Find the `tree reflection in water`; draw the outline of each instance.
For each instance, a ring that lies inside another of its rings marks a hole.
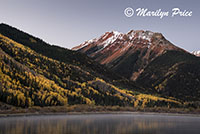
[[[200,132],[200,117],[178,116],[171,116],[155,114],[156,115],[138,114],[86,114],[84,115],[51,115],[41,116],[43,115],[38,116],[16,117],[12,117],[0,118],[0,134],[134,134],[169,134],[167,133],[174,134],[185,134],[190,133],[195,134]]]

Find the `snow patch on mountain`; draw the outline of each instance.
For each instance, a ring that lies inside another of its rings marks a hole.
[[[152,37],[154,33],[149,31],[144,31],[146,32],[139,32],[138,38],[141,39],[146,40],[150,42]]]
[[[191,53],[197,56],[200,56],[200,50],[198,51],[194,51]]]
[[[123,34],[119,32],[115,31],[110,32],[114,34],[113,35],[103,42],[102,43],[104,46],[104,48],[108,46],[108,45],[113,43],[115,41],[121,36],[121,38]]]
[[[96,38],[94,39],[88,40],[81,44],[80,46],[72,48],[74,50],[78,50],[85,47],[86,46],[96,41],[97,39]]]
[[[131,31],[127,33],[127,35],[131,41],[135,36],[136,32],[132,30]]]

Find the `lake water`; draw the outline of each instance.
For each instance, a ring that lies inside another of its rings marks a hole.
[[[200,134],[200,117],[190,116],[181,116],[153,114],[86,114],[82,115],[49,115],[29,116],[7,117],[0,117],[0,134]]]

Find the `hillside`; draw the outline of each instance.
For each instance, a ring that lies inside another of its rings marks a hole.
[[[42,55],[36,52],[28,47],[16,42],[5,36],[0,34],[0,84],[1,82],[0,91],[0,101],[13,105],[21,107],[42,106],[52,106],[81,104],[94,105],[110,106],[114,105],[121,106],[144,107],[164,106],[167,107],[178,107],[182,106],[182,102],[177,101],[176,99],[159,97],[151,95],[141,93],[134,91],[134,89],[129,90],[120,88],[113,85],[102,79],[95,76],[89,72],[76,65],[72,64],[68,64]]]
[[[183,100],[190,101],[200,101],[200,58],[194,56],[188,53],[173,51],[167,51],[167,52],[153,61],[146,67],[144,71],[139,77],[136,82],[139,83],[145,86],[145,87],[149,87],[154,89],[160,93],[164,95],[175,97]]]
[[[67,64],[70,64],[81,67],[84,70],[91,73],[91,74],[95,76],[103,79],[113,84],[122,88],[126,88],[131,89],[133,88],[141,92],[146,93],[155,93],[152,91],[147,91],[142,88],[135,83],[126,78],[115,73],[109,69],[107,69],[107,67],[96,62],[90,58],[85,54],[57,46],[53,45],[51,45],[38,38],[31,35],[11,26],[2,23],[1,25],[0,23],[0,33],[5,36],[32,49],[33,50],[38,53],[58,61],[63,62]]]
[[[51,45],[36,37],[35,37],[8,25],[3,23],[1,24],[0,25],[0,33],[13,40],[26,46],[39,53],[43,55],[56,60],[74,65],[81,66],[79,67],[83,68],[88,71],[94,75],[98,75],[99,77],[103,77],[104,79],[111,80],[115,79],[115,80],[119,79],[123,79],[122,78],[111,71],[110,71],[101,65],[96,62],[92,62],[94,61],[92,60],[84,54],[78,52],[72,51],[68,49],[53,45]]]

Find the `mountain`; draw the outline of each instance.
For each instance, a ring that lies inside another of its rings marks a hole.
[[[0,101],[2,102],[20,107],[45,106],[65,106],[79,104],[111,106],[115,105],[120,106],[145,107],[153,107],[157,106],[168,107],[178,107],[183,106],[183,103],[175,98],[159,97],[154,95],[141,93],[133,84],[126,83],[132,87],[131,89],[122,88],[124,83],[119,81],[121,79],[111,79],[111,77],[105,79],[103,73],[108,71],[104,67],[93,61],[88,57],[73,51],[47,44],[41,40],[23,32],[4,24],[0,25],[0,97]],[[93,66],[99,67],[99,70],[102,70],[102,74],[98,74],[100,73],[91,67]],[[86,64],[77,63],[78,61],[83,59]],[[54,49],[56,53],[52,53],[52,55],[48,55],[48,49],[51,53]],[[69,59],[64,59],[58,52],[63,53],[61,55]],[[115,86],[115,81],[121,85],[119,86]],[[111,71],[110,74],[114,74]],[[118,78],[122,77],[116,76]]]
[[[196,56],[200,57],[200,51],[193,51],[192,54],[196,55]]]
[[[199,101],[200,93],[200,59],[196,57],[188,52],[176,46],[171,43],[160,33],[156,33],[149,31],[145,31],[141,30],[137,31],[132,30],[125,34],[115,31],[107,32],[98,38],[93,39],[85,42],[80,45],[73,48],[72,50],[78,51],[86,54],[93,59],[101,64],[103,64],[116,73],[129,79],[135,82],[149,91],[155,91],[161,95],[174,97],[182,100],[193,101]]]
[[[133,30],[125,34],[123,34],[119,32],[114,31],[110,32],[107,32],[99,38],[87,41],[80,45],[76,47],[72,48],[72,50],[77,50],[88,55],[98,62],[105,65],[110,69],[114,71],[119,73],[121,75],[132,80],[136,80],[137,78],[143,71],[146,66],[157,57],[164,53],[164,52],[168,50],[172,50],[183,51],[183,50],[175,46],[165,39],[162,34],[158,33],[154,33],[149,31],[133,31]]]

